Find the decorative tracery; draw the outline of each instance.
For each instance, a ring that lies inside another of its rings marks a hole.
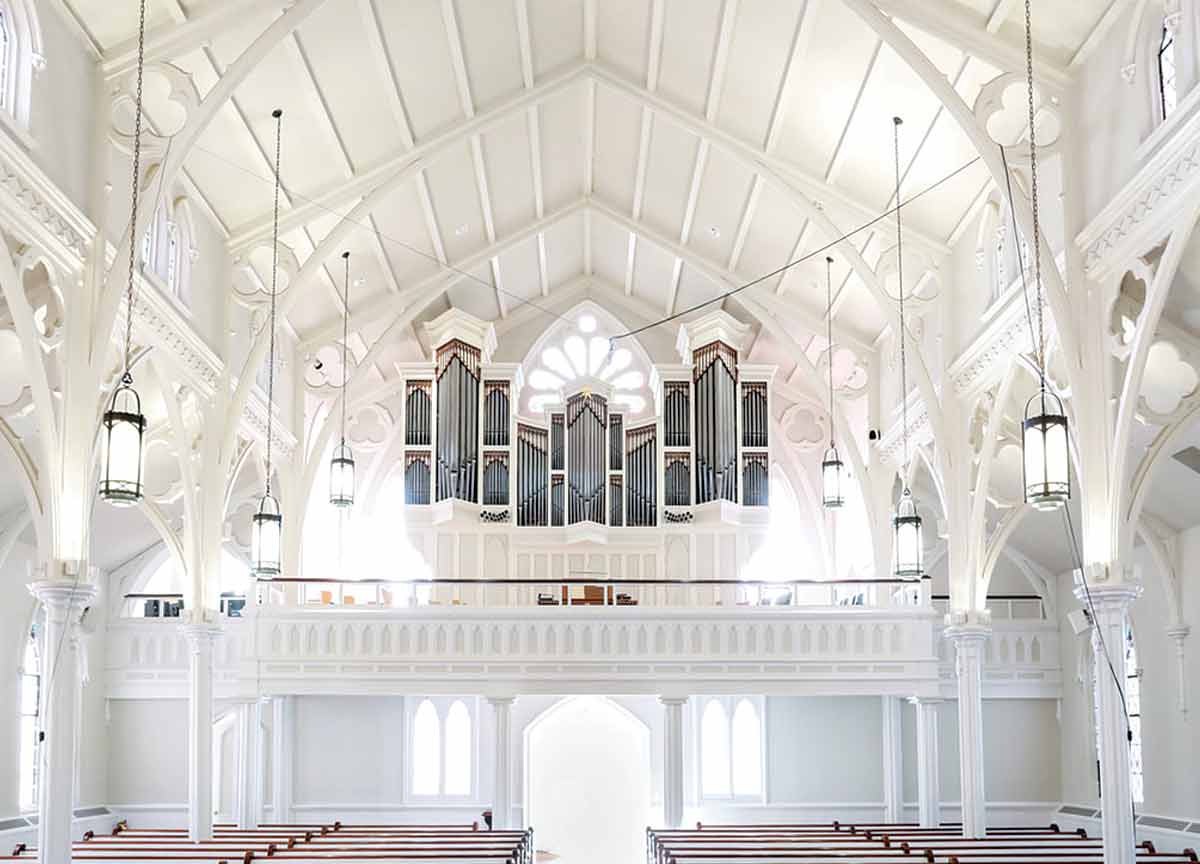
[[[646,374],[634,368],[634,356],[630,348],[610,346],[611,333],[605,332],[595,316],[586,312],[578,316],[562,341],[544,348],[526,381],[532,394],[527,403],[530,411],[536,413],[561,402],[574,389],[571,385],[586,383],[586,379],[597,379],[607,384],[613,391],[612,403],[631,415],[641,414],[648,406]]]

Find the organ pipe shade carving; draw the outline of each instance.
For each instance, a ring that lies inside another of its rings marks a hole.
[[[690,474],[689,455],[682,453],[670,453],[665,456],[664,487],[664,505],[669,506],[688,506],[690,502]]]
[[[623,524],[623,486],[621,476],[615,475],[610,478],[609,485],[609,496],[610,500],[609,517],[609,525],[620,528]]]
[[[737,351],[723,342],[712,342],[693,352],[696,477],[696,504],[719,499],[738,502],[738,444],[736,432],[737,388]]]
[[[623,467],[624,436],[623,427],[623,415],[617,413],[609,414],[609,470],[614,471],[620,471]]]
[[[748,448],[766,448],[768,444],[768,414],[767,387],[765,382],[745,383],[742,388],[742,446]]]
[[[691,443],[690,438],[690,384],[686,382],[668,382],[663,385],[663,429],[665,447],[689,447]]]
[[[607,402],[602,396],[577,394],[568,399],[566,408],[568,513],[569,524],[587,521],[605,523],[605,497],[607,482],[606,455],[607,441]]]
[[[430,457],[428,453],[407,453],[405,459],[405,503],[409,505],[430,505]]]
[[[517,428],[517,521],[520,526],[546,526],[548,522],[549,437],[546,429],[521,424]]]
[[[438,416],[437,431],[437,501],[452,498],[473,502],[477,501],[479,449],[480,363],[479,349],[459,340],[452,340],[439,348],[437,353],[436,394]]]
[[[628,429],[626,436],[626,463],[625,474],[626,496],[626,524],[630,526],[653,526],[657,524],[657,430],[654,424]]]
[[[509,480],[508,453],[491,453],[484,456],[483,485],[483,504],[491,506],[500,505],[507,505],[509,501]]]
[[[769,470],[767,453],[746,453],[743,459],[743,483],[744,505],[749,506],[767,506],[769,502]]]
[[[560,527],[564,525],[564,503],[563,498],[564,484],[562,475],[552,477],[551,482],[551,526]]]
[[[564,471],[565,450],[564,414],[553,414],[551,420],[551,471]]]
[[[483,442],[485,447],[508,447],[509,441],[510,395],[508,382],[486,381],[484,387],[484,425]]]
[[[432,402],[431,395],[432,387],[430,381],[409,381],[406,386],[405,409],[406,424],[405,446],[429,446],[431,442],[431,428]]]

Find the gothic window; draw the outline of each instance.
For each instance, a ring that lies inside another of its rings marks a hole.
[[[474,794],[474,751],[472,711],[461,698],[423,698],[412,715],[411,758],[412,771],[410,787],[413,797],[426,797],[469,798]]]
[[[631,415],[641,414],[648,406],[647,380],[644,373],[633,368],[634,356],[630,349],[612,344],[609,339],[615,332],[603,333],[595,316],[586,312],[579,315],[561,341],[553,342],[535,358],[533,367],[527,377],[528,407],[531,413],[539,413],[575,392],[590,379],[602,381],[613,390],[613,407]]]
[[[190,304],[186,289],[186,262],[183,257],[187,252],[187,244],[183,236],[184,232],[178,217],[180,213],[170,214],[164,205],[158,209],[143,236],[141,248],[141,265],[143,274],[156,279],[170,294],[186,306]]]
[[[43,65],[40,30],[35,10],[29,0],[0,0],[0,107],[7,121],[15,121],[17,128],[22,131],[28,128],[33,75]]]
[[[761,799],[763,792],[762,723],[761,699],[752,697],[711,697],[704,701],[699,724],[699,752],[701,797],[705,799]]]
[[[20,806],[22,810],[36,809],[38,801],[40,733],[39,728],[42,673],[40,637],[40,626],[35,622],[30,629],[26,640],[20,674],[19,713],[20,746],[19,760]]]
[[[1161,119],[1165,121],[1171,116],[1177,106],[1177,91],[1175,37],[1173,29],[1165,19],[1161,27],[1157,56],[1159,94]]]

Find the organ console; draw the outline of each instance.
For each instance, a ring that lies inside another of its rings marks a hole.
[[[576,377],[539,416],[518,416],[524,374],[519,364],[491,362],[497,340],[492,326],[454,308],[425,325],[433,351],[433,362],[403,364],[405,471],[405,504],[418,506],[457,501],[476,505],[485,521],[546,528],[588,523],[622,527],[641,527],[689,521],[708,505],[757,507],[769,505],[771,382],[776,368],[741,362],[750,337],[750,328],[720,309],[681,326],[677,342],[681,363],[654,365],[649,371],[654,414],[632,415],[607,381],[583,375]]]

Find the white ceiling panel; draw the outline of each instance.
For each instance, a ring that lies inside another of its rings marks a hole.
[[[591,217],[592,227],[592,248],[593,272],[616,285],[624,285],[626,269],[626,258],[629,234],[602,215],[593,212]]]
[[[674,311],[677,313],[713,299],[728,290],[727,286],[715,283],[695,268],[685,264],[682,269]],[[714,303],[709,309],[716,308]]]
[[[522,0],[528,3],[532,46],[532,54],[535,77],[541,77],[551,71],[583,56],[583,0]]]
[[[651,0],[605,0],[596,3],[596,27],[597,51],[600,59],[618,69],[628,77],[641,83],[646,81],[650,27]]]
[[[555,94],[541,104],[539,113],[540,135],[540,162],[545,210],[549,212],[578,201],[583,191],[585,174],[585,150],[583,113],[584,109],[584,83],[579,83]]]
[[[418,140],[462,116],[448,44],[446,27],[439,0],[392,0],[377,5],[381,25],[393,64],[394,71],[414,135]]]
[[[536,303],[541,296],[537,241],[536,237],[531,237],[507,249],[500,257],[500,265],[505,293],[504,302],[510,314],[520,307],[525,300],[532,300]]]
[[[447,291],[447,297],[452,305],[482,320],[489,321],[500,317],[497,295],[492,278],[490,266],[485,265],[469,271],[475,279],[461,278],[454,281]],[[503,300],[507,308],[512,308],[517,303],[505,295]]]
[[[548,283],[552,290],[582,273],[584,268],[583,246],[584,242],[584,214],[579,211],[549,227],[544,233],[547,256],[547,269]]]
[[[449,146],[439,154],[439,159],[430,166],[426,173],[434,210],[448,259],[453,262],[487,245],[478,189],[475,179],[474,165],[467,142],[461,142]]]
[[[595,156],[594,181],[596,193],[621,210],[628,211],[632,208],[641,131],[642,111],[638,105],[610,88],[598,85],[596,91]]]
[[[699,142],[698,138],[662,115],[657,115],[654,121],[649,150],[642,213],[642,217],[648,224],[675,240],[679,237],[692,181]]]
[[[755,279],[781,266],[789,260],[805,220],[797,208],[778,189],[765,184],[746,236],[746,240],[737,270],[739,276],[746,280]],[[772,278],[768,284],[774,288],[777,280]]]
[[[671,287],[672,277],[675,260],[674,256],[647,240],[639,237],[636,250],[633,285],[633,295],[651,304],[657,309],[665,311],[668,294]]]
[[[513,3],[493,0],[445,0],[454,3],[474,103],[477,108],[484,108],[521,89],[523,85],[516,15]]]
[[[729,260],[740,222],[753,185],[753,172],[742,162],[732,158],[721,148],[710,148],[698,197],[688,245],[710,259],[723,265]]]
[[[723,0],[664,0],[664,31],[658,87],[661,92],[670,96],[696,114],[704,114],[724,4]]]
[[[760,145],[765,138],[776,97],[790,53],[804,0],[782,0],[772,3],[754,2],[740,3],[726,73],[719,117],[721,125],[749,141]]]
[[[533,193],[533,183],[528,128],[528,113],[518,112],[491,128],[482,136],[485,167],[496,233],[499,238],[509,235],[536,218]]]
[[[382,200],[374,212],[374,221],[378,228],[383,246],[402,289],[440,269],[426,224],[417,193],[415,181],[411,180],[403,184]]]

